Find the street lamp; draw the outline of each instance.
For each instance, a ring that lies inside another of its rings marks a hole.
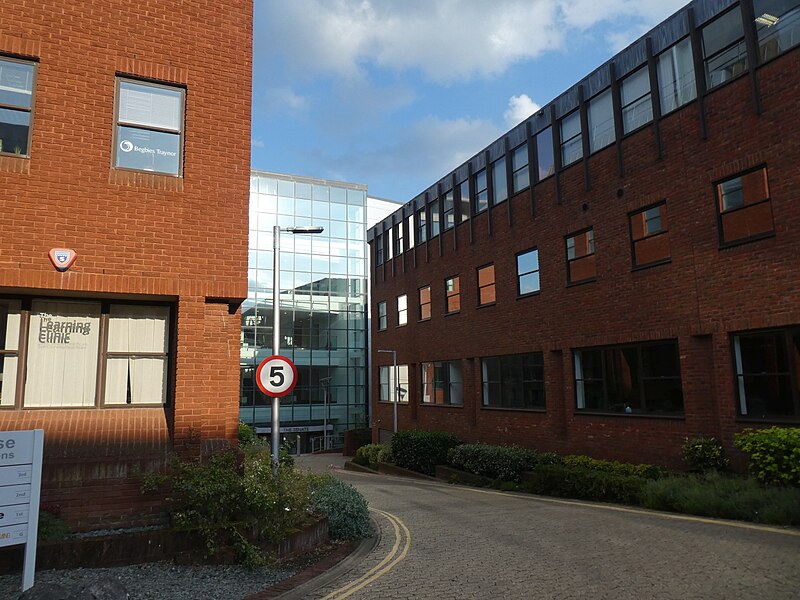
[[[394,378],[393,401],[394,405],[393,410],[393,416],[394,420],[393,427],[393,433],[397,433],[398,418],[397,413],[399,385],[396,356],[396,350],[390,350],[378,349],[377,353],[391,353],[393,356],[393,370]]]
[[[281,227],[276,224],[273,228],[273,248],[274,252],[273,271],[273,355],[280,355],[280,307],[279,303],[280,285],[280,235],[282,231],[294,234],[318,234],[324,231],[323,227],[315,226]],[[273,396],[272,401],[271,430],[271,442],[273,469],[273,475],[277,475],[279,464],[280,436],[279,432],[280,424],[280,404],[278,396]]]

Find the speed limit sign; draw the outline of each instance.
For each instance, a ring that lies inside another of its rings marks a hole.
[[[272,355],[263,360],[258,367],[256,373],[256,378],[257,384],[263,393],[271,397],[281,397],[290,393],[296,385],[297,379],[297,371],[296,367],[292,361],[285,357],[280,355]]]

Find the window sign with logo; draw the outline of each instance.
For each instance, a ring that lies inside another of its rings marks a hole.
[[[184,99],[184,90],[177,88],[132,81],[120,80],[118,94],[115,164],[118,168],[155,172],[177,176],[181,174],[181,146]]]
[[[95,406],[101,304],[92,302],[33,300],[28,337],[27,373],[25,392],[25,406],[57,406],[70,407]]]

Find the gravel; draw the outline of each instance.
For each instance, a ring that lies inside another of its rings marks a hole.
[[[226,600],[239,600],[247,596],[261,591],[293,575],[303,568],[302,564],[281,565],[277,568],[264,567],[252,570],[237,566],[178,566],[169,562],[161,562],[119,567],[107,568],[54,570],[37,571],[34,582],[56,584],[76,590],[104,576],[118,579],[130,594],[130,600],[196,600],[203,599]],[[20,594],[21,574],[7,576],[0,576],[0,598],[12,600]]]

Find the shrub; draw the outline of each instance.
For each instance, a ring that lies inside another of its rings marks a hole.
[[[474,474],[495,479],[518,482],[523,471],[531,470],[543,461],[553,461],[551,456],[531,449],[527,449],[515,446],[499,446],[483,444],[464,444],[450,449],[448,453],[448,463],[454,467]]]
[[[729,459],[725,457],[724,450],[721,443],[716,438],[695,437],[697,438],[685,438],[682,447],[683,459],[691,469],[703,473],[711,471],[725,471],[729,464]]]
[[[66,539],[71,534],[71,529],[61,516],[61,508],[57,505],[42,502],[40,506],[37,535],[38,540],[43,541],[57,541]]]
[[[334,539],[354,539],[367,536],[370,528],[367,502],[361,494],[353,487],[330,475],[321,476],[315,483],[310,503],[315,513],[328,515],[330,536]]]
[[[387,444],[367,444],[359,448],[356,452],[356,458],[355,462],[372,468],[377,469],[379,462],[391,462],[391,447]]]
[[[396,433],[392,439],[391,450],[396,465],[429,475],[434,475],[436,464],[446,464],[448,451],[460,443],[454,435],[443,432],[434,432],[414,430],[407,430]]]
[[[767,429],[753,430],[747,430],[735,436],[734,442],[736,446],[749,456],[749,471],[762,483],[800,486],[800,428],[792,428],[772,427]]]
[[[649,479],[657,479],[666,475],[666,470],[662,467],[656,465],[642,464],[630,464],[607,460],[595,459],[591,457],[582,455],[568,455],[563,458],[563,464],[567,466],[585,469],[592,471],[596,471],[616,474],[624,476],[637,477]]]
[[[219,549],[227,547],[234,549],[239,560],[250,567],[262,564],[264,559],[258,547],[263,542],[276,543],[306,522],[310,516],[310,476],[297,472],[289,465],[282,466],[277,476],[273,476],[271,458],[268,447],[254,446],[244,452],[226,451],[213,454],[204,460],[184,462],[174,459],[167,474],[150,474],[145,476],[143,490],[150,491],[163,486],[171,503],[170,513],[173,523],[178,529],[198,532],[204,539],[207,554],[215,554]]]
[[[523,489],[533,493],[563,497],[638,505],[642,500],[642,495],[646,480],[636,475],[627,475],[609,471],[595,470],[564,465],[539,465],[526,474]]]
[[[780,525],[800,525],[800,490],[787,487],[764,488],[751,478],[727,477],[714,472],[703,475],[675,476],[646,483],[643,494],[643,505],[648,508],[712,517],[745,520]]]
[[[240,421],[238,427],[238,440],[240,447],[252,446],[260,443],[261,441],[257,435],[253,427]]]

